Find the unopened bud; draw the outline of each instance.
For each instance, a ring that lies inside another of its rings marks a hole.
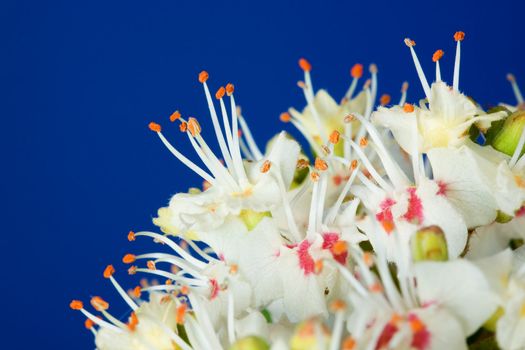
[[[260,337],[256,336],[250,336],[239,339],[228,349],[230,350],[269,350],[270,348],[269,344],[265,340]]]
[[[512,156],[515,151],[522,133],[524,132],[525,124],[525,111],[516,111],[507,118],[504,123],[502,127],[492,141],[492,146],[499,151],[504,153],[510,156]],[[523,154],[525,150],[521,150],[521,154]]]
[[[443,232],[441,228],[437,226],[430,226],[421,229],[415,233],[411,240],[411,246],[412,256],[414,261],[424,261],[428,260],[437,261],[444,261],[448,260],[448,252],[446,240]]]

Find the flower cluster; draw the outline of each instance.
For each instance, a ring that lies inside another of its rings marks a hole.
[[[194,188],[174,196],[153,221],[163,233],[130,232],[127,240],[149,239],[159,244],[159,251],[124,255],[129,274],[144,273],[156,278],[126,292],[116,280],[112,264],[103,271],[131,311],[122,319],[109,313],[109,304],[97,295],[89,303],[100,315],[88,311],[80,300],[71,301],[71,308],[82,312],[100,350],[127,349],[229,349],[233,350],[386,349],[465,349],[482,344],[509,350],[525,349],[525,247],[521,247],[525,234],[525,115],[523,100],[514,76],[508,75],[517,99],[517,105],[500,104],[487,111],[459,90],[460,53],[465,34],[457,31],[455,62],[452,87],[442,80],[439,63],[445,53],[438,49],[432,58],[436,65],[435,79],[430,85],[415,52],[415,41],[405,38],[425,94],[417,103],[406,103],[408,83],[403,84],[399,103],[393,104],[389,95],[378,96],[377,66],[370,65],[370,77],[356,94],[364,68],[358,63],[351,69],[352,83],[339,104],[324,90],[313,90],[310,62],[302,58],[299,62],[305,80],[298,83],[307,101],[302,112],[290,107],[279,119],[294,126],[310,146],[304,149],[287,133],[281,132],[261,151],[235,101],[233,84],[226,84],[212,96],[208,86],[208,72],[198,74],[207,100],[218,151],[214,151],[202,134],[199,120],[174,112],[170,117],[194,148],[198,163],[186,156],[167,140],[160,125],[152,122],[149,127],[173,155],[204,180],[203,190]]]

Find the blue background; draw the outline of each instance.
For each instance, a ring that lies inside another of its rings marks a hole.
[[[303,77],[296,60],[304,55],[312,62],[315,87],[325,87],[339,99],[349,84],[348,69],[356,62],[379,64],[379,93],[390,93],[397,101],[402,80],[410,81],[409,101],[416,101],[422,94],[404,39],[407,35],[417,41],[417,50],[429,77],[433,75],[432,53],[439,48],[445,50],[442,66],[445,78],[451,77],[454,49],[453,32],[465,30],[460,88],[485,104],[515,101],[504,74],[512,71],[525,87],[523,2],[503,0],[492,3],[477,1],[400,1],[253,2],[243,1],[15,1],[2,1],[0,8],[0,115],[2,119],[0,145],[2,163],[0,240],[3,266],[1,332],[17,343],[12,348],[94,349],[92,335],[83,328],[83,316],[70,310],[68,304],[73,297],[87,301],[91,295],[101,295],[111,301],[115,315],[126,315],[127,308],[101,274],[106,264],[115,263],[117,278],[130,288],[139,280],[126,278],[121,255],[146,249],[144,243],[129,244],[126,239],[127,230],[154,229],[151,220],[158,207],[165,205],[172,194],[201,184],[197,177],[177,162],[146,127],[150,119],[164,123],[167,135],[178,147],[189,152],[186,141],[166,119],[175,109],[199,117],[206,134],[211,135],[205,100],[196,76],[201,69],[209,70],[212,90],[231,81],[236,85],[236,97],[260,144],[280,129],[279,114],[290,106],[303,107],[302,95],[295,83]]]

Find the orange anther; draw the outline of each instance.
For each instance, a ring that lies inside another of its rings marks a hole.
[[[322,159],[318,157],[316,157],[314,165],[315,169],[322,171],[324,171],[328,169],[328,165],[327,162]]]
[[[109,278],[115,273],[115,269],[114,269],[113,265],[108,265],[105,269],[103,273],[104,278]]]
[[[217,91],[215,95],[216,99],[220,100],[220,99],[224,97],[226,91],[224,87],[221,86]]]
[[[404,42],[408,47],[412,47],[416,45],[415,41],[408,38],[406,38],[405,37]]]
[[[329,138],[329,142],[335,145],[336,144],[339,142],[340,137],[340,133],[336,130],[335,130],[330,134]]]
[[[155,261],[150,260],[148,261],[147,262],[147,268],[150,270],[156,270],[156,266],[154,262]]]
[[[359,141],[360,146],[362,147],[366,147],[368,144],[368,139],[366,137],[362,137]]]
[[[338,240],[340,241],[335,242],[334,245],[330,248],[331,252],[335,255],[339,255],[344,253],[348,251],[348,246],[346,241]]]
[[[353,122],[356,119],[354,115],[350,114],[348,115],[344,118],[344,122],[347,123]]]
[[[175,112],[171,114],[169,119],[170,119],[171,122],[175,122],[177,120],[181,118],[181,113],[179,111],[175,111]]]
[[[135,312],[132,312],[130,315],[127,326],[130,331],[134,331],[139,322],[138,318]]]
[[[181,124],[179,126],[180,131],[182,132],[186,132],[187,130],[187,123],[185,122],[181,122]]]
[[[180,292],[181,294],[186,295],[189,293],[189,287],[185,285],[181,287]]]
[[[242,130],[239,129],[237,135],[238,133],[238,137],[241,138],[243,134],[242,135]]]
[[[233,94],[234,90],[234,85],[230,83],[229,82],[226,86],[226,92],[228,96],[231,96]]]
[[[383,291],[383,288],[381,284],[379,283],[374,283],[369,287],[370,291],[375,293],[379,293]]]
[[[94,296],[96,297],[92,297],[90,302],[94,309],[98,311],[106,310],[109,308],[109,304],[100,297],[98,296]]]
[[[341,350],[355,350],[356,345],[356,341],[351,336],[347,336],[343,342]]]
[[[204,83],[208,80],[209,76],[209,74],[205,71],[201,71],[199,74],[198,78],[200,83]]]
[[[132,293],[133,297],[138,298],[140,298],[141,294],[141,288],[140,286],[136,286],[132,291]]]
[[[405,81],[406,82],[403,82],[401,90],[401,92],[406,92],[408,90],[409,84],[409,83]]]
[[[361,78],[363,74],[363,65],[358,63],[356,64],[354,64],[350,71],[350,75],[354,78]]]
[[[378,73],[378,69],[376,64],[372,63],[371,65],[370,63],[369,70],[371,74],[376,74]]]
[[[513,74],[509,73],[508,73],[506,77],[509,82],[511,82],[511,83],[516,81],[515,76]]]
[[[410,322],[409,323],[411,328],[414,333],[421,331],[425,329],[425,326],[423,322],[416,318],[417,319],[410,320]]]
[[[168,278],[165,282],[166,285],[172,285],[173,283],[173,281],[169,279]]]
[[[74,310],[81,310],[83,307],[83,303],[81,301],[77,300],[72,300],[70,304],[70,308]]]
[[[399,314],[395,313],[393,313],[391,318],[389,322],[390,324],[395,325],[399,323],[403,318]]]
[[[314,266],[314,270],[315,274],[320,274],[322,272],[324,265],[323,261],[321,260],[316,260]]]
[[[192,136],[194,136],[194,137],[200,134],[201,130],[200,124],[198,122],[194,117],[190,117],[188,120],[187,124],[188,129]]]
[[[290,122],[292,118],[290,114],[288,112],[284,112],[280,114],[280,120],[283,122]]]
[[[354,160],[352,160],[350,168],[351,170],[355,170],[358,166],[358,162],[355,158]]]
[[[176,323],[180,325],[182,325],[184,322],[184,318],[186,313],[187,307],[187,305],[183,303],[181,305],[177,307],[176,314]]]
[[[125,255],[122,260],[124,263],[129,264],[135,262],[136,258],[137,257],[133,254],[129,254],[129,253]]]
[[[94,326],[94,322],[90,319],[89,318],[85,320],[84,325],[86,329],[90,329]]]
[[[302,70],[306,72],[307,70],[307,72],[311,71],[312,67],[311,65],[305,58],[301,58],[299,61],[299,65]]]
[[[150,122],[148,126],[150,130],[159,133],[157,132],[161,132],[161,126],[158,124],[154,122]]]
[[[127,237],[128,241],[135,241],[136,237],[135,239],[135,235],[134,231],[129,231],[128,235]]]
[[[305,159],[300,159],[297,161],[296,168],[299,169],[303,169],[309,166],[309,161]]]
[[[454,35],[454,39],[456,42],[461,41],[463,41],[465,37],[465,33],[461,31],[457,31]]]
[[[380,102],[381,106],[384,106],[389,104],[391,100],[391,96],[387,94],[383,94],[380,98]]]
[[[320,177],[319,173],[315,172],[312,172],[310,175],[311,180],[315,182],[317,182],[318,181]]]
[[[236,274],[238,271],[238,265],[236,264],[232,264],[230,267],[230,271],[229,269],[230,274]]]
[[[343,300],[337,299],[330,304],[330,310],[335,313],[336,312],[340,311],[344,311],[346,308],[346,304]]]
[[[266,173],[270,170],[271,166],[271,162],[269,160],[265,160],[260,169],[262,173]]]
[[[411,113],[415,111],[414,105],[407,103],[405,103],[403,107],[403,111],[407,113]]]
[[[371,267],[373,264],[374,263],[373,254],[369,252],[364,252],[363,255],[363,260],[365,264],[369,267]]]
[[[442,58],[444,54],[444,51],[440,49],[439,49],[435,51],[432,57],[433,62],[436,62]]]
[[[128,269],[128,273],[129,275],[133,275],[136,274],[137,270],[137,266],[134,265],[132,266]]]

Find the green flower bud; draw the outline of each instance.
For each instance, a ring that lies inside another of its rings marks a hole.
[[[437,261],[444,261],[448,260],[448,252],[446,240],[443,232],[439,226],[430,226],[421,229],[415,233],[411,240],[411,247],[413,259],[415,261],[424,261],[428,260]]]
[[[264,217],[271,217],[271,213],[269,211],[265,212],[257,212],[249,209],[245,209],[240,212],[239,216],[244,223],[248,229],[249,231],[253,230]]]
[[[494,138],[491,143],[493,147],[501,152],[506,154],[512,156],[516,148],[521,135],[524,129],[525,125],[525,111],[516,111],[507,118],[501,129]],[[525,153],[522,149],[521,154]]]
[[[255,336],[249,336],[238,340],[228,349],[231,350],[268,350],[271,348],[270,347],[267,342],[263,339],[259,337]]]

